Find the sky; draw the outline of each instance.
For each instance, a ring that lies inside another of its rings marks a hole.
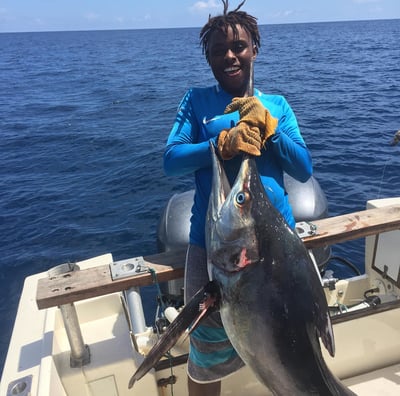
[[[207,20],[209,14],[216,15],[222,12],[222,4],[221,0],[113,0],[0,0],[0,32],[62,31],[69,30],[143,29],[150,28],[201,27]],[[267,0],[247,0],[242,9],[257,17],[259,24],[270,24],[378,19],[400,19],[400,0],[281,0],[277,1]],[[239,4],[241,0],[230,0],[230,10]]]

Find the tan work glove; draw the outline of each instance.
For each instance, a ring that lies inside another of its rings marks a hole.
[[[227,106],[224,112],[225,114],[233,112],[237,110],[239,111],[240,119],[238,123],[239,124],[243,122],[247,124],[251,127],[258,127],[261,133],[261,141],[263,146],[268,138],[274,134],[279,121],[270,114],[268,110],[264,107],[258,98],[254,96],[249,97],[241,97],[233,98],[232,102]]]
[[[218,143],[217,141],[218,150],[222,159],[227,160],[232,158],[240,152],[244,152],[253,155],[258,156],[262,155],[260,151],[262,145],[259,128],[252,127],[245,123],[242,123],[230,129],[225,129],[221,131],[218,137]]]

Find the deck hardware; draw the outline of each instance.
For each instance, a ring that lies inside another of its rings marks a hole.
[[[84,344],[84,343],[75,307],[73,303],[72,303],[59,306],[61,312],[64,323],[65,328],[70,345],[71,349],[70,362],[70,367],[75,368],[84,366],[90,363],[90,353],[89,346]]]
[[[69,303],[58,306],[62,316],[64,325],[67,335],[71,350],[70,361],[70,367],[73,368],[81,367],[90,363],[90,353],[89,346],[84,344],[76,309],[73,303]],[[79,270],[79,266],[69,264],[62,264],[52,268],[48,271],[48,275],[50,278],[58,276],[67,276],[69,272]]]
[[[338,278],[332,278],[328,279],[323,279],[323,286],[324,288],[328,288],[331,291],[335,290],[337,281],[338,281]]]
[[[124,293],[129,321],[132,334],[140,334],[145,332],[147,328],[146,326],[140,291],[140,287],[132,287],[127,290]]]
[[[7,392],[7,396],[29,396],[31,393],[32,377],[34,376],[30,375],[18,379],[13,381],[8,385]]]
[[[300,222],[296,223],[295,229],[299,237],[302,238],[311,236],[316,235],[317,230],[317,226],[314,224],[310,222],[302,221],[304,222]]]
[[[337,283],[339,279],[334,277],[333,275],[333,271],[331,270],[326,270],[324,275],[322,278],[322,283],[324,288],[328,288],[331,292],[332,291],[336,289],[336,283]]]
[[[144,264],[144,260],[142,256],[113,262],[110,265],[110,269],[111,275],[113,280],[126,278],[142,274],[148,271],[148,267]]]
[[[399,229],[388,232],[383,232],[376,235],[373,244],[373,249],[372,269],[379,273],[383,280],[384,280],[393,286],[400,288],[400,264],[399,255],[391,253],[398,250],[398,246],[400,239],[400,229]]]
[[[171,377],[159,379],[157,382],[158,387],[165,387],[169,385],[174,385],[177,381],[177,377],[174,375],[169,376]]]
[[[387,279],[388,277],[388,266],[385,264],[383,268],[384,268],[382,275],[383,280],[384,279]]]

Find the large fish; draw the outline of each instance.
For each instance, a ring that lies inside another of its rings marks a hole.
[[[303,243],[269,201],[262,186],[254,159],[244,155],[236,180],[231,189],[221,164],[211,146],[213,161],[213,182],[207,218],[207,251],[210,276],[214,279],[195,295],[165,332],[130,380],[129,387],[146,374],[174,344],[186,329],[199,315],[198,305],[208,305],[212,309],[219,305],[224,327],[233,345],[243,360],[254,372],[258,378],[275,395],[295,396],[304,395],[342,396],[355,394],[348,389],[330,372],[323,359],[319,342],[319,337],[333,357],[334,353],[334,339],[327,304],[318,272]],[[218,298],[218,304],[213,304],[214,298]]]
[[[274,395],[355,395],[331,373],[323,359],[319,341],[320,337],[330,354],[334,356],[334,338],[326,301],[319,274],[302,241],[268,200],[259,176],[255,161],[252,157],[244,156],[236,180],[231,189],[220,162],[213,150],[213,183],[208,212],[206,241],[210,276],[218,284],[221,296],[220,311],[225,330],[234,347],[243,360]]]

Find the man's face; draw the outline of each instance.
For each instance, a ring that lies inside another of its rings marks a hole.
[[[215,31],[210,38],[208,50],[208,56],[210,65],[213,73],[216,79],[224,90],[234,96],[244,96],[247,92],[249,82],[251,65],[256,56],[256,48],[253,44],[250,34],[245,31],[240,25],[237,25],[238,33],[238,37],[234,40],[234,35],[232,30],[229,26],[226,36],[222,31]]]

